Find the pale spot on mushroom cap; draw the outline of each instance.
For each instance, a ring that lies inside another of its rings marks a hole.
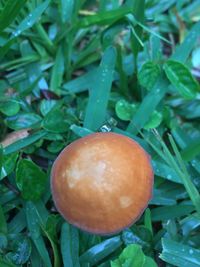
[[[120,205],[122,208],[126,208],[130,206],[132,203],[132,199],[130,197],[126,196],[122,196],[121,198],[120,196]]]
[[[65,178],[66,176],[68,184],[69,188],[71,188],[75,187],[77,183],[81,178],[83,174],[83,173],[80,169],[77,164],[74,164],[74,165],[70,167],[72,168],[67,169],[65,173]]]
[[[104,182],[105,178],[104,173],[106,169],[106,163],[103,161],[98,161],[96,162],[90,162],[90,165],[86,164],[88,165],[84,168],[84,166],[80,166],[80,164],[74,163],[67,169],[65,173],[65,177],[67,178],[68,186],[71,188],[75,187],[78,182],[83,179],[90,179],[93,186],[101,186],[105,181]]]

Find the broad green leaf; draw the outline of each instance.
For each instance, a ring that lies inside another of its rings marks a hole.
[[[150,257],[146,256],[145,259],[145,261],[143,267],[158,267],[158,266],[154,260]]]
[[[47,148],[49,152],[53,153],[57,153],[63,149],[65,145],[63,142],[58,141],[54,141],[50,143]]]
[[[160,124],[162,121],[162,114],[159,112],[155,110],[151,115],[148,122],[144,125],[144,129],[148,130],[149,129],[157,128]]]
[[[23,7],[24,7],[27,0],[23,0],[19,1],[8,0],[5,5],[3,9],[2,11],[1,9],[0,20],[0,32],[2,31],[11,24],[16,17],[19,13],[22,8]]]
[[[40,199],[45,190],[47,178],[45,173],[34,163],[31,161],[26,159],[22,159],[18,164],[17,166],[16,175],[16,182],[18,187],[22,193],[23,198],[27,200],[35,200],[33,201]]]
[[[97,130],[103,123],[106,118],[107,104],[108,104],[109,96],[112,84],[114,68],[115,66],[116,56],[116,52],[114,48],[112,47],[108,47],[104,53],[103,57],[97,72],[95,76],[96,81],[95,82],[89,92],[89,99],[88,104],[86,108],[86,113],[84,121],[84,127],[85,127],[91,130]]]
[[[120,263],[128,267],[136,267],[143,266],[143,265],[145,261],[145,255],[144,255],[140,246],[135,244],[134,244],[127,246],[120,255],[119,258]]]
[[[145,256],[140,246],[136,244],[130,244],[132,245],[128,245],[122,252],[119,257],[119,258],[114,261],[111,261],[111,267],[148,267],[155,267],[157,266],[153,259],[150,258]]]
[[[55,104],[56,105],[58,101],[54,100],[49,100],[43,99],[40,104],[40,111],[43,116],[47,115],[48,111],[49,113],[54,106],[55,108]]]
[[[199,86],[197,82],[191,74],[189,70],[186,66],[179,62],[178,61],[168,60],[164,65],[164,70],[167,76],[170,81],[184,98],[187,99],[191,99],[195,98],[197,93],[199,89]]]
[[[56,133],[63,133],[68,131],[69,127],[69,122],[67,117],[62,110],[54,109],[52,109],[45,117],[43,121],[43,125],[44,129],[45,129],[51,132]]]
[[[0,180],[7,176],[8,175],[14,170],[16,162],[18,157],[18,153],[14,153],[8,156],[4,156],[3,158],[2,167],[0,178]]]
[[[122,100],[117,101],[116,105],[115,106],[115,111],[118,117],[122,120],[126,121],[130,121],[133,116],[133,115],[136,111],[138,107],[138,105],[136,104],[131,104],[127,102],[128,101],[122,99]]]
[[[41,121],[41,117],[38,115],[34,113],[18,113],[16,116],[8,117],[6,120],[8,127],[14,130],[18,130],[28,128],[34,128],[38,126],[38,125]]]
[[[138,78],[140,85],[141,85],[145,88],[149,90],[151,90],[156,82],[158,78],[161,73],[160,69],[158,65],[152,61],[149,61],[143,64],[141,69],[138,74]]]
[[[79,241],[78,232],[76,228],[67,223],[63,223],[61,231],[61,251],[64,267],[80,267],[79,259],[78,255],[79,247]]]
[[[15,115],[19,112],[20,108],[20,107],[19,103],[15,100],[13,100],[15,99],[3,102],[0,103],[0,111],[7,116],[11,116]]]
[[[190,246],[179,243],[181,242],[176,242],[170,239],[164,238],[162,240],[162,244],[163,250],[161,256],[160,254],[160,258],[166,262],[179,267],[199,267],[200,265],[200,250],[194,248]]]

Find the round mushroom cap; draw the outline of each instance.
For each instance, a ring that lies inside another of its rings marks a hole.
[[[116,133],[94,133],[75,141],[66,147],[60,154],[53,165],[51,176],[51,189],[56,207],[63,217],[70,223],[87,232],[104,235],[116,233],[129,226],[135,222],[142,214],[152,196],[153,178],[153,171],[151,165],[149,156],[138,143],[127,137]]]

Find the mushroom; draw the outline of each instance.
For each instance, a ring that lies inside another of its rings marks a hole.
[[[57,209],[66,220],[77,227],[90,233],[106,235],[119,232],[123,229],[132,225],[142,214],[152,196],[153,178],[153,171],[150,162],[150,158],[140,145],[128,137],[119,134],[108,132],[110,133],[95,133],[79,139],[67,146],[60,154],[53,165],[51,175],[51,189],[55,205]]]

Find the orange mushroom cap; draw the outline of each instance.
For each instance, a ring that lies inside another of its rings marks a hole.
[[[129,226],[139,218],[143,212],[152,196],[153,178],[153,171],[150,162],[150,158],[140,145],[128,137],[114,133],[95,133],[79,139],[67,146],[60,154],[53,165],[51,176],[51,188],[55,204],[58,210],[67,221],[72,224],[85,231],[97,234],[110,234],[118,232],[124,228]]]

